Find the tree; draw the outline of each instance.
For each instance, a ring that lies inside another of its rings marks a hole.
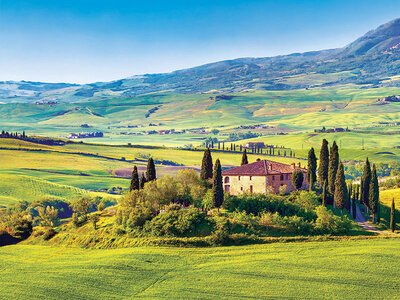
[[[140,189],[143,189],[145,184],[147,181],[144,173],[142,173],[142,175],[140,179]]]
[[[139,180],[137,167],[135,165],[132,172],[130,187],[130,191],[135,190],[139,190],[140,186]]]
[[[361,198],[362,203],[366,206],[367,209],[369,209],[369,192],[371,180],[371,171],[370,164],[368,158],[367,158],[365,163],[364,168],[362,179],[363,186],[362,193],[362,200]]]
[[[329,155],[328,144],[327,140],[323,139],[323,140],[320,152],[320,156],[318,172],[318,179],[321,186],[328,178]]]
[[[296,190],[299,190],[301,188],[304,178],[303,172],[301,170],[297,169],[293,171],[292,176],[292,183]]]
[[[70,205],[75,213],[77,213],[81,216],[85,217],[89,210],[92,206],[93,205],[91,200],[90,199],[86,197],[83,197],[71,203],[71,205]]]
[[[347,189],[345,179],[343,164],[340,161],[336,177],[335,183],[335,187],[334,200],[337,208],[338,207],[341,211],[343,215],[343,208],[345,207],[345,203],[347,200]]]
[[[206,180],[212,178],[213,174],[213,164],[212,159],[211,152],[209,148],[207,148],[204,153],[202,161],[201,171],[200,174],[201,179]]]
[[[336,141],[334,141],[332,146],[330,150],[329,160],[328,173],[328,188],[330,193],[334,195],[335,188],[335,184],[337,169],[338,169],[339,159],[338,147],[336,143]]]
[[[245,148],[243,151],[242,159],[241,164],[241,165],[245,165],[248,164],[247,152]]]
[[[313,188],[314,184],[316,180],[316,176],[317,162],[315,154],[314,148],[311,148],[308,153],[308,164],[307,179],[310,186],[310,192]]]
[[[372,174],[369,191],[369,207],[371,211],[373,216],[372,221],[375,225],[376,220],[376,216],[378,212],[379,208],[379,185],[376,171],[376,167],[374,163],[373,166]]]
[[[356,200],[354,197],[352,200],[352,216],[354,220],[356,219],[357,215]]]
[[[97,230],[97,224],[100,220],[100,218],[98,214],[93,214],[89,216],[89,219],[92,224],[94,229]]]
[[[327,180],[325,180],[323,186],[322,198],[322,202],[323,206],[327,206],[328,202],[327,187]]]
[[[40,224],[43,226],[48,226],[50,227],[57,226],[59,222],[58,215],[58,210],[56,209],[52,206],[48,206],[44,207],[41,206],[37,208],[38,214],[38,215],[37,219],[40,220]]]
[[[146,181],[149,182],[155,180],[156,180],[156,171],[154,162],[153,158],[149,158],[148,161],[146,175]]]
[[[396,214],[394,198],[393,197],[391,207],[390,224],[390,228],[393,233],[396,229]]]
[[[213,175],[212,196],[213,205],[219,210],[219,209],[223,202],[224,196],[223,188],[222,177],[221,165],[219,159],[217,159],[214,168]]]

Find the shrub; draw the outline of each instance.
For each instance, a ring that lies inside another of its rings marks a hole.
[[[340,217],[335,215],[331,212],[324,206],[320,206],[316,208],[317,218],[315,225],[315,230],[319,233],[342,234],[349,232],[351,228],[351,221],[346,217]]]
[[[43,235],[43,239],[47,241],[48,240],[49,240],[56,235],[56,231],[52,228],[48,228],[44,233]]]
[[[197,209],[192,207],[185,209],[174,207],[160,214],[145,225],[143,229],[150,232],[156,236],[175,236],[180,237],[202,235],[208,235],[211,231],[212,225],[207,219],[205,214]]]

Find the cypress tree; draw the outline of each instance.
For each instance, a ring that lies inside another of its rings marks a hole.
[[[390,224],[390,228],[393,233],[396,229],[396,214],[394,198],[393,197],[391,207]]]
[[[143,172],[142,175],[140,179],[140,189],[143,189],[145,184],[147,181],[146,182],[146,178]]]
[[[336,141],[334,141],[332,146],[330,150],[329,162],[328,171],[328,188],[330,193],[334,195],[335,188],[335,184],[337,169],[338,169],[339,159],[338,147],[336,143]]]
[[[375,225],[376,220],[376,216],[379,210],[379,187],[375,164],[373,164],[372,176],[371,179],[369,191],[369,207],[373,216],[372,221]]]
[[[353,197],[352,204],[352,215],[354,220],[356,219],[357,215],[356,205],[356,201]]]
[[[328,202],[327,187],[327,182],[325,179],[323,186],[322,198],[322,202],[323,206],[327,206]]]
[[[155,180],[156,180],[156,171],[154,162],[153,158],[149,158],[147,166],[146,177],[146,181],[149,182]]]
[[[364,167],[363,175],[362,180],[363,184],[362,195],[362,200],[361,198],[362,203],[366,206],[367,209],[369,209],[369,192],[371,180],[371,171],[370,164],[368,159],[367,157]]]
[[[363,199],[364,185],[363,178],[361,178],[360,181],[360,193],[358,201],[359,200],[363,205]]]
[[[345,207],[345,203],[347,200],[347,189],[345,179],[343,164],[340,161],[336,177],[335,183],[335,187],[334,200],[337,208],[338,207],[341,211],[343,215],[343,208]]]
[[[205,151],[203,156],[201,169],[200,176],[203,180],[206,180],[212,178],[213,172],[213,166],[211,152],[208,147]]]
[[[139,190],[139,182],[138,171],[136,166],[134,166],[132,173],[131,179],[130,190],[130,191],[135,190]]]
[[[318,171],[318,179],[321,186],[328,178],[329,155],[328,145],[328,142],[325,138],[323,140],[320,152],[320,157]]]
[[[310,186],[310,191],[312,191],[314,184],[316,180],[316,176],[317,162],[315,154],[314,148],[311,148],[308,153],[308,169],[307,176],[308,182]]]
[[[304,178],[303,172],[301,170],[297,169],[293,171],[292,176],[292,184],[296,190],[299,190],[301,188]]]
[[[241,165],[245,165],[248,164],[248,161],[246,149],[244,149],[243,152],[242,158]]]
[[[346,202],[345,208],[350,212],[352,196],[352,186],[351,182],[348,186],[348,196]]]
[[[223,188],[222,177],[221,165],[219,159],[217,159],[214,168],[213,175],[212,196],[213,205],[219,210],[219,209],[223,202],[224,196]]]

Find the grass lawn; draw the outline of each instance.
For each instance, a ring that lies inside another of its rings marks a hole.
[[[180,299],[203,298],[215,299],[274,298],[283,298],[390,299],[398,298],[400,287],[398,280],[400,276],[400,239],[365,240],[276,244],[233,247],[201,248],[178,248],[144,247],[107,250],[89,250],[73,248],[58,248],[47,246],[16,245],[0,248],[0,294],[6,298],[77,299],[88,298],[94,299],[135,297]]]

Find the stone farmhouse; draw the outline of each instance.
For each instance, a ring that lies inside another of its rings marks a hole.
[[[308,190],[309,186],[307,180],[307,170],[301,167],[300,163],[296,166],[294,162],[290,165],[267,160],[262,160],[258,159],[256,162],[222,171],[224,190],[232,195],[237,195],[244,192],[255,193],[267,193],[271,186],[275,193],[278,193],[280,187],[286,185],[286,193],[295,190],[291,181],[293,171],[299,169],[303,172],[304,178],[303,184],[301,189]]]

